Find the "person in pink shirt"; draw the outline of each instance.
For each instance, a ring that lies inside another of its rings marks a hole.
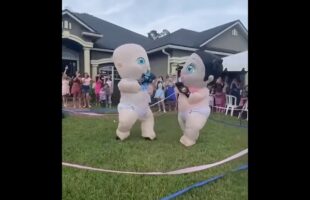
[[[99,105],[100,95],[100,91],[103,86],[103,81],[101,80],[99,75],[96,76],[95,89],[96,101],[96,105]]]
[[[76,72],[76,76],[73,79],[73,83],[72,87],[71,92],[73,95],[73,107],[76,108],[80,108],[81,104],[81,92],[82,78],[80,73],[78,72]]]

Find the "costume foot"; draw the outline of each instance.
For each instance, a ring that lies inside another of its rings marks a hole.
[[[185,136],[183,135],[180,139],[180,141],[184,146],[189,147],[195,144],[196,142],[191,140]]]
[[[156,137],[152,139],[148,137],[143,137],[144,139],[150,141],[158,139]]]

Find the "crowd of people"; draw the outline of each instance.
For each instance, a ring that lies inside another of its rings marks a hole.
[[[82,75],[78,72],[72,77],[68,77],[66,74],[67,67],[62,75],[62,92],[63,106],[68,108],[68,98],[73,96],[73,108],[91,108],[91,91],[95,92],[94,93],[95,102],[96,106],[107,107],[111,107],[112,102],[111,99],[113,91],[111,77],[103,76],[98,74],[93,81],[87,72]],[[175,111],[177,108],[175,89],[175,84],[177,81],[177,75],[168,76],[168,74],[164,80],[163,76],[156,77],[152,74],[151,82],[145,85],[140,82],[142,89],[146,89],[150,96],[150,103],[156,103],[159,112]],[[215,81],[207,86],[210,92],[210,105],[215,107],[217,112],[224,112],[226,104],[226,95],[231,95],[236,97],[236,104],[242,107],[247,100],[247,86],[243,86],[238,78],[233,78],[230,83],[228,76],[224,78],[220,77]]]
[[[94,90],[96,102],[96,106],[100,105],[102,106],[111,107],[112,103],[111,98],[113,91],[111,78],[102,76],[98,74],[94,80],[90,77],[88,73],[84,73],[83,76],[78,72],[72,77],[67,76],[66,72],[68,68],[66,67],[63,73],[62,78],[62,95],[63,107],[68,107],[68,98],[72,96],[73,102],[73,108],[91,108],[91,94]]]
[[[217,112],[223,112],[225,111],[226,101],[226,95],[231,95],[235,97],[236,97],[236,102],[235,104],[240,107],[244,105],[247,100],[247,95],[248,97],[247,90],[247,85],[243,85],[241,84],[241,80],[237,78],[233,78],[231,82],[229,82],[229,78],[227,76],[224,79],[224,81],[222,77],[220,77],[216,80],[214,84],[210,84],[208,87],[210,91],[210,102],[211,106],[215,106]]]

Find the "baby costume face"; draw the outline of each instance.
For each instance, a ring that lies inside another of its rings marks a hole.
[[[142,46],[135,44],[124,44],[115,49],[114,53],[113,54],[113,60],[116,67],[121,78],[135,79],[136,80],[140,79],[143,73],[146,73],[149,68],[150,70],[150,66],[148,58],[146,52]]]
[[[198,88],[207,86],[206,85],[206,82],[204,81],[205,71],[205,67],[203,62],[201,58],[195,53],[193,53],[187,60],[183,67],[181,71],[181,80],[184,84],[185,85],[191,87],[198,87]]]

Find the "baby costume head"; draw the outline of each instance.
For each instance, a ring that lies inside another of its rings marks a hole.
[[[118,72],[122,79],[123,78],[139,80],[141,78],[142,74],[148,72],[146,71],[150,69],[150,66],[146,51],[145,50],[142,46],[135,44],[125,44],[118,47],[114,50],[113,56],[113,60]]]
[[[195,52],[188,58],[181,71],[181,81],[187,86],[200,88],[208,86],[206,85],[211,82],[219,76],[220,76],[223,70],[222,62],[221,58],[212,54],[204,52],[203,50],[199,50]]]

